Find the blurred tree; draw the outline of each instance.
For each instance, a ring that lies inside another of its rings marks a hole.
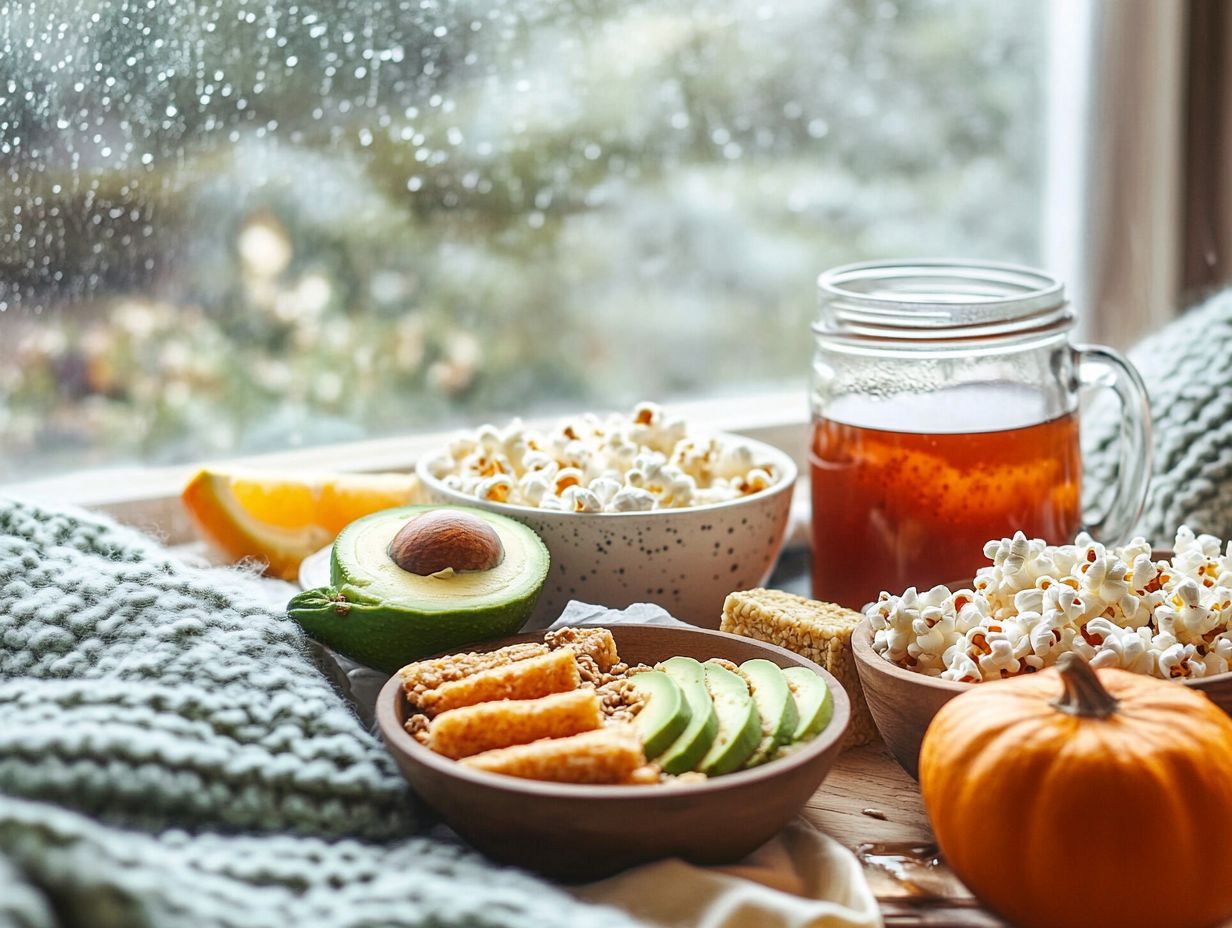
[[[590,0],[330,0],[279,4],[241,0],[0,0],[0,359],[0,479],[122,460],[169,461],[327,441],[576,404],[608,408],[644,396],[734,392],[806,377],[815,274],[843,260],[928,253],[1038,261],[1044,35],[1038,8],[989,0],[689,0],[601,3]]]

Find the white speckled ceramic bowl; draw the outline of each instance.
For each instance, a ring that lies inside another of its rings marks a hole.
[[[432,455],[420,461],[417,470],[429,502],[460,504],[486,509],[514,518],[535,530],[547,545],[553,564],[528,630],[549,625],[572,598],[617,609],[638,602],[657,603],[679,619],[705,628],[717,628],[727,593],[763,585],[773,568],[786,533],[797,469],[792,458],[775,447],[740,436],[719,434],[720,440],[747,444],[758,458],[770,459],[781,479],[769,489],[738,500],[697,507],[634,513],[566,513],[478,500],[443,485],[428,470]]]

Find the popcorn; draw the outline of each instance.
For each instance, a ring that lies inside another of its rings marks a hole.
[[[539,506],[549,492],[554,495],[554,474],[548,474],[538,471],[529,471],[519,480],[518,489],[522,498],[526,500],[529,505]]]
[[[543,473],[554,475],[560,466],[556,459],[546,451],[535,449],[530,449],[522,457],[522,469],[527,473]]]
[[[989,541],[983,549],[991,564],[978,570],[971,588],[952,591],[941,585],[921,594],[911,587],[897,597],[885,592],[864,610],[874,631],[873,647],[887,659],[908,669],[954,681],[979,682],[1032,672],[1055,663],[1063,652],[1075,651],[1096,667],[1113,667],[1164,678],[1197,678],[1232,670],[1232,544],[1179,527],[1172,560],[1153,561],[1150,546],[1142,537],[1111,550],[1081,532],[1072,545],[1052,546],[1019,533],[1012,538]]]
[[[736,445],[721,450],[718,457],[716,472],[719,477],[730,480],[748,472],[754,468],[755,464],[751,450],[746,446]]]
[[[490,454],[503,451],[505,443],[503,435],[493,426],[485,424],[477,430],[474,442],[478,449],[485,453]]]
[[[476,493],[477,498],[488,501],[499,502],[507,502],[513,489],[513,481],[508,475],[501,473],[483,480],[478,486]]]
[[[615,496],[622,488],[621,482],[605,473],[591,481],[589,488],[605,509],[611,503]]]
[[[604,419],[590,414],[560,421],[548,434],[532,430],[516,419],[503,429],[488,424],[449,443],[444,453],[428,462],[429,473],[448,487],[480,499],[565,512],[635,512],[691,507],[733,500],[767,490],[783,478],[771,463],[761,460],[749,445],[689,435],[683,419],[669,416],[655,403],[640,403],[629,416],[614,415]]]
[[[467,436],[459,436],[450,442],[447,449],[450,457],[456,459],[465,457],[477,448],[477,442],[473,437]],[[435,476],[443,476],[443,474],[438,474]]]
[[[978,647],[986,652],[977,660],[984,679],[1012,676],[1019,672],[1021,663],[1014,653],[1014,645],[1003,633],[989,633]]]
[[[587,488],[575,485],[568,488],[562,495],[563,509],[567,511],[595,513],[603,511],[603,505],[596,494]]]
[[[571,488],[582,485],[586,475],[582,469],[575,467],[564,467],[556,472],[552,486],[555,496],[563,496],[565,492]]]
[[[655,497],[647,491],[634,487],[624,487],[615,494],[610,504],[604,511],[617,512],[632,512],[649,511],[655,508]]]

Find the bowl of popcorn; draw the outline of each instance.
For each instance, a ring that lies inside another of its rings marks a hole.
[[[885,743],[903,767],[916,776],[920,742],[930,721],[943,704],[970,687],[1054,666],[1063,653],[1076,652],[1096,668],[1112,667],[1172,680],[1199,690],[1232,716],[1232,544],[1180,527],[1171,552],[1154,551],[1142,537],[1121,546],[1107,548],[1082,532],[1071,545],[1051,545],[1018,533],[1012,538],[989,541],[983,551],[990,562],[970,582],[937,586],[924,592],[911,587],[898,596],[885,592],[864,610],[865,620],[853,635],[853,650],[867,703]]]
[[[765,443],[726,433],[701,434],[653,403],[642,403],[629,414],[585,415],[564,419],[548,430],[530,429],[517,420],[504,427],[487,425],[457,437],[439,452],[421,459],[416,469],[429,500],[488,509],[525,523],[543,539],[551,556],[550,574],[528,628],[545,627],[574,599],[620,608],[638,602],[654,602],[689,623],[716,629],[728,591],[763,586],[774,565],[786,532],[797,469],[789,454]]]

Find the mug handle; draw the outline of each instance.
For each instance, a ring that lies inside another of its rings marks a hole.
[[[1087,531],[1104,544],[1116,544],[1124,541],[1140,516],[1144,506],[1151,472],[1152,450],[1152,431],[1149,398],[1144,384],[1136,368],[1117,351],[1103,346],[1078,345],[1074,347],[1076,380],[1079,388],[1110,388],[1116,395],[1121,407],[1117,486],[1116,493],[1108,510],[1101,518],[1086,525]]]

